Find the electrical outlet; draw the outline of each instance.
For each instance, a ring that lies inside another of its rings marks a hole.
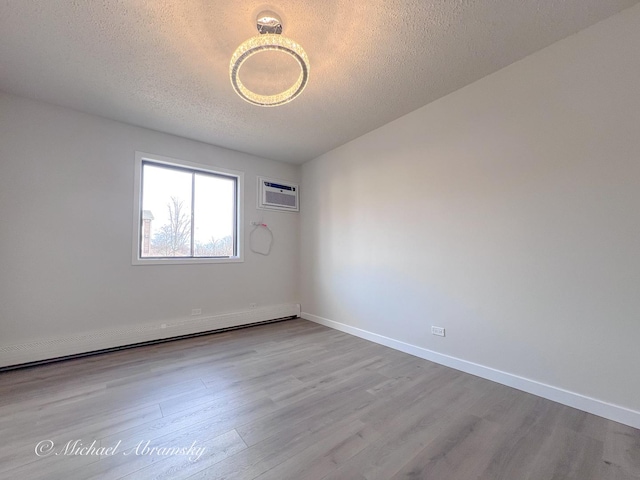
[[[433,326],[431,328],[431,332],[433,335],[445,337],[445,328],[441,327]]]
[[[202,309],[198,308],[193,308],[191,314],[193,316],[201,315],[202,313]]]

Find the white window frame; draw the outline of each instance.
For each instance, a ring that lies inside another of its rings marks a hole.
[[[132,265],[170,265],[228,263],[244,262],[243,241],[243,205],[242,198],[244,190],[244,172],[190,162],[164,156],[136,151],[135,158],[134,189],[133,236],[132,251]],[[193,257],[155,258],[140,257],[140,245],[142,234],[142,165],[144,160],[169,167],[179,167],[206,173],[235,177],[237,182],[236,197],[236,256],[228,257]]]

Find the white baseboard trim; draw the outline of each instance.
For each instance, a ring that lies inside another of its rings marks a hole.
[[[640,412],[600,400],[506,372],[461,359],[436,352],[368,331],[308,313],[302,312],[300,317],[314,322],[361,338],[461,371],[474,375],[538,396],[633,427],[640,429]]]
[[[162,321],[66,336],[44,339],[22,344],[0,346],[0,367],[4,367],[74,355],[135,344],[230,328],[282,318],[300,315],[300,304],[283,304],[282,305],[266,306],[248,310],[210,316],[191,317],[172,321]]]

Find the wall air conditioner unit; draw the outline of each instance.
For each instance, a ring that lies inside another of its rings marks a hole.
[[[257,208],[273,210],[299,212],[299,192],[298,185],[283,181],[271,179],[263,177],[258,177],[258,196],[257,194],[258,203]]]

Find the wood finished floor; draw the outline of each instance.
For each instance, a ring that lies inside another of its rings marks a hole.
[[[459,480],[640,480],[640,431],[299,319],[268,325],[0,373],[0,478],[13,479],[274,479],[379,480],[400,479]],[[84,448],[118,448],[106,455],[65,455],[65,445],[78,439]],[[198,459],[169,454],[168,448],[187,448],[194,443],[205,450]],[[45,440],[55,444],[49,456],[36,456],[35,445]],[[144,450],[156,447],[154,455]]]

